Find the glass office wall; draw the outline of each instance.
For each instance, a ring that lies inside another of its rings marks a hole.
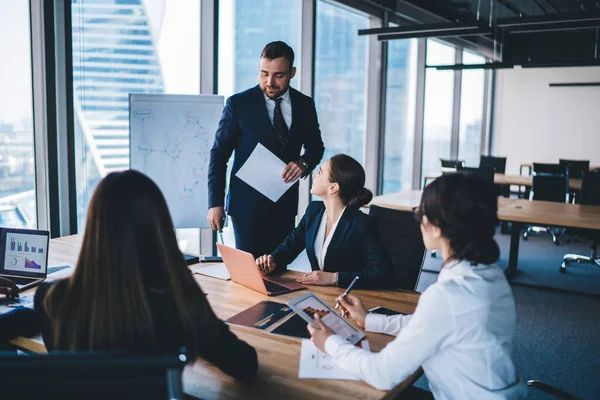
[[[22,228],[37,228],[37,221],[35,186],[34,140],[33,127],[32,76],[30,18],[29,1],[0,1],[0,52],[3,56],[0,79],[0,226]]]
[[[433,68],[426,68],[424,123],[423,142],[422,176],[440,174],[440,158],[449,158],[451,149],[454,85],[454,71],[440,71]],[[455,63],[455,48],[428,38],[426,62],[427,65],[451,65]]]
[[[279,0],[219,0],[219,9],[218,93],[227,97],[257,85],[259,77],[259,63],[261,51],[267,43],[274,41],[284,41],[294,49],[295,57],[294,65],[298,68],[302,59],[300,50],[301,34],[302,0],[286,0],[284,7]],[[291,81],[291,86],[299,88],[299,74]]]
[[[132,0],[125,2],[117,0],[72,0],[73,77],[76,156],[77,204],[79,232],[84,225],[85,213],[91,196],[99,180],[108,173],[129,168],[129,144],[128,97],[130,93],[200,94],[200,0],[180,0],[176,1],[156,0]]]
[[[324,160],[338,153],[346,153],[362,163],[363,157],[366,119],[366,89],[368,48],[366,36],[357,36],[357,30],[369,28],[369,20],[367,16],[330,2],[318,0],[316,12],[316,37],[314,80],[314,96],[325,148]]]
[[[383,194],[412,188],[412,179],[414,152],[416,88],[418,55],[417,56],[418,42],[415,38],[408,40],[396,40],[388,42],[388,52],[387,69],[384,137],[385,143],[383,151],[383,183],[382,190]]]
[[[482,122],[484,109],[484,99],[485,71],[482,69],[466,69],[462,71],[461,96],[458,155],[460,160],[465,160],[467,166],[474,167],[478,166],[481,152],[481,142]],[[481,64],[485,63],[485,58],[467,51],[463,51],[463,64]]]

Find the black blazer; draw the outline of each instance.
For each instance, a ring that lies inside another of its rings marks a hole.
[[[217,318],[204,297],[205,310],[212,319],[211,324],[217,324],[219,327],[217,335],[209,340],[207,339],[205,345],[200,349],[201,357],[219,367],[222,371],[235,378],[241,379],[254,376],[258,368],[257,354],[253,347],[236,337],[229,329],[225,323]],[[155,326],[160,349],[165,352],[177,352],[181,346],[185,346],[180,336],[181,328],[178,320],[174,317],[176,313],[176,306],[170,295],[152,292],[148,291],[148,298],[150,309]],[[46,313],[43,303],[49,288],[54,285],[58,285],[53,295],[59,301],[64,298],[67,281],[63,279],[55,282],[46,282],[41,285],[35,294],[34,305],[35,310],[40,320],[44,342],[49,351],[58,350],[66,351],[70,349],[56,349],[53,345],[53,326],[51,317]],[[214,328],[212,327],[206,331],[215,332]],[[158,349],[148,349],[148,351],[155,351]]]
[[[393,272],[390,259],[379,236],[375,220],[368,215],[359,210],[346,208],[339,221],[328,248],[324,263],[324,272],[339,272],[338,282],[340,287],[347,287],[356,276],[361,277],[354,287],[358,288],[393,288]],[[305,249],[313,271],[319,270],[317,259],[314,249],[314,244],[325,209],[324,203],[320,201],[313,201],[308,207],[304,216],[296,228],[289,234],[284,243],[278,246],[272,254],[278,269],[284,269],[291,262]]]
[[[268,114],[263,93],[258,86],[232,96],[227,101],[221,117],[210,154],[208,177],[209,207],[224,206],[227,163],[235,149],[235,155],[230,180],[226,209],[229,215],[240,218],[251,218],[258,220],[270,213],[277,212],[281,215],[296,215],[298,206],[298,183],[289,189],[275,204],[235,175],[248,158],[259,142],[286,163],[299,159],[301,150],[304,145],[305,152],[301,156],[309,165],[306,175],[319,163],[324,153],[324,149],[313,99],[290,87],[290,97],[292,108],[292,124],[285,144],[278,150],[273,126]]]

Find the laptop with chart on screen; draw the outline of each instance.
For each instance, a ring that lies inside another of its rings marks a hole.
[[[25,290],[38,285],[46,279],[47,275],[49,232],[42,230],[16,229],[8,228],[0,228],[0,276],[9,279],[15,283],[21,291]]]

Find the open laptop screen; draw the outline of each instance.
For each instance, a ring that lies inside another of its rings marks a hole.
[[[0,274],[20,276],[24,277],[45,278],[47,273],[49,235],[49,231],[4,228],[0,228]]]

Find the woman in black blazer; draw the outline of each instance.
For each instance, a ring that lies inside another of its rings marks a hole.
[[[372,193],[364,187],[365,179],[365,172],[361,165],[351,157],[343,154],[338,154],[325,162],[313,176],[312,194],[321,197],[323,201],[314,201],[308,207],[304,216],[299,224],[275,250],[271,255],[263,255],[256,260],[259,270],[265,274],[284,269],[305,249],[313,271],[300,277],[297,282],[310,285],[336,285],[346,288],[356,276],[360,277],[355,287],[360,288],[382,288],[393,287],[393,276],[391,262],[379,236],[375,221],[359,209],[372,199]]]

